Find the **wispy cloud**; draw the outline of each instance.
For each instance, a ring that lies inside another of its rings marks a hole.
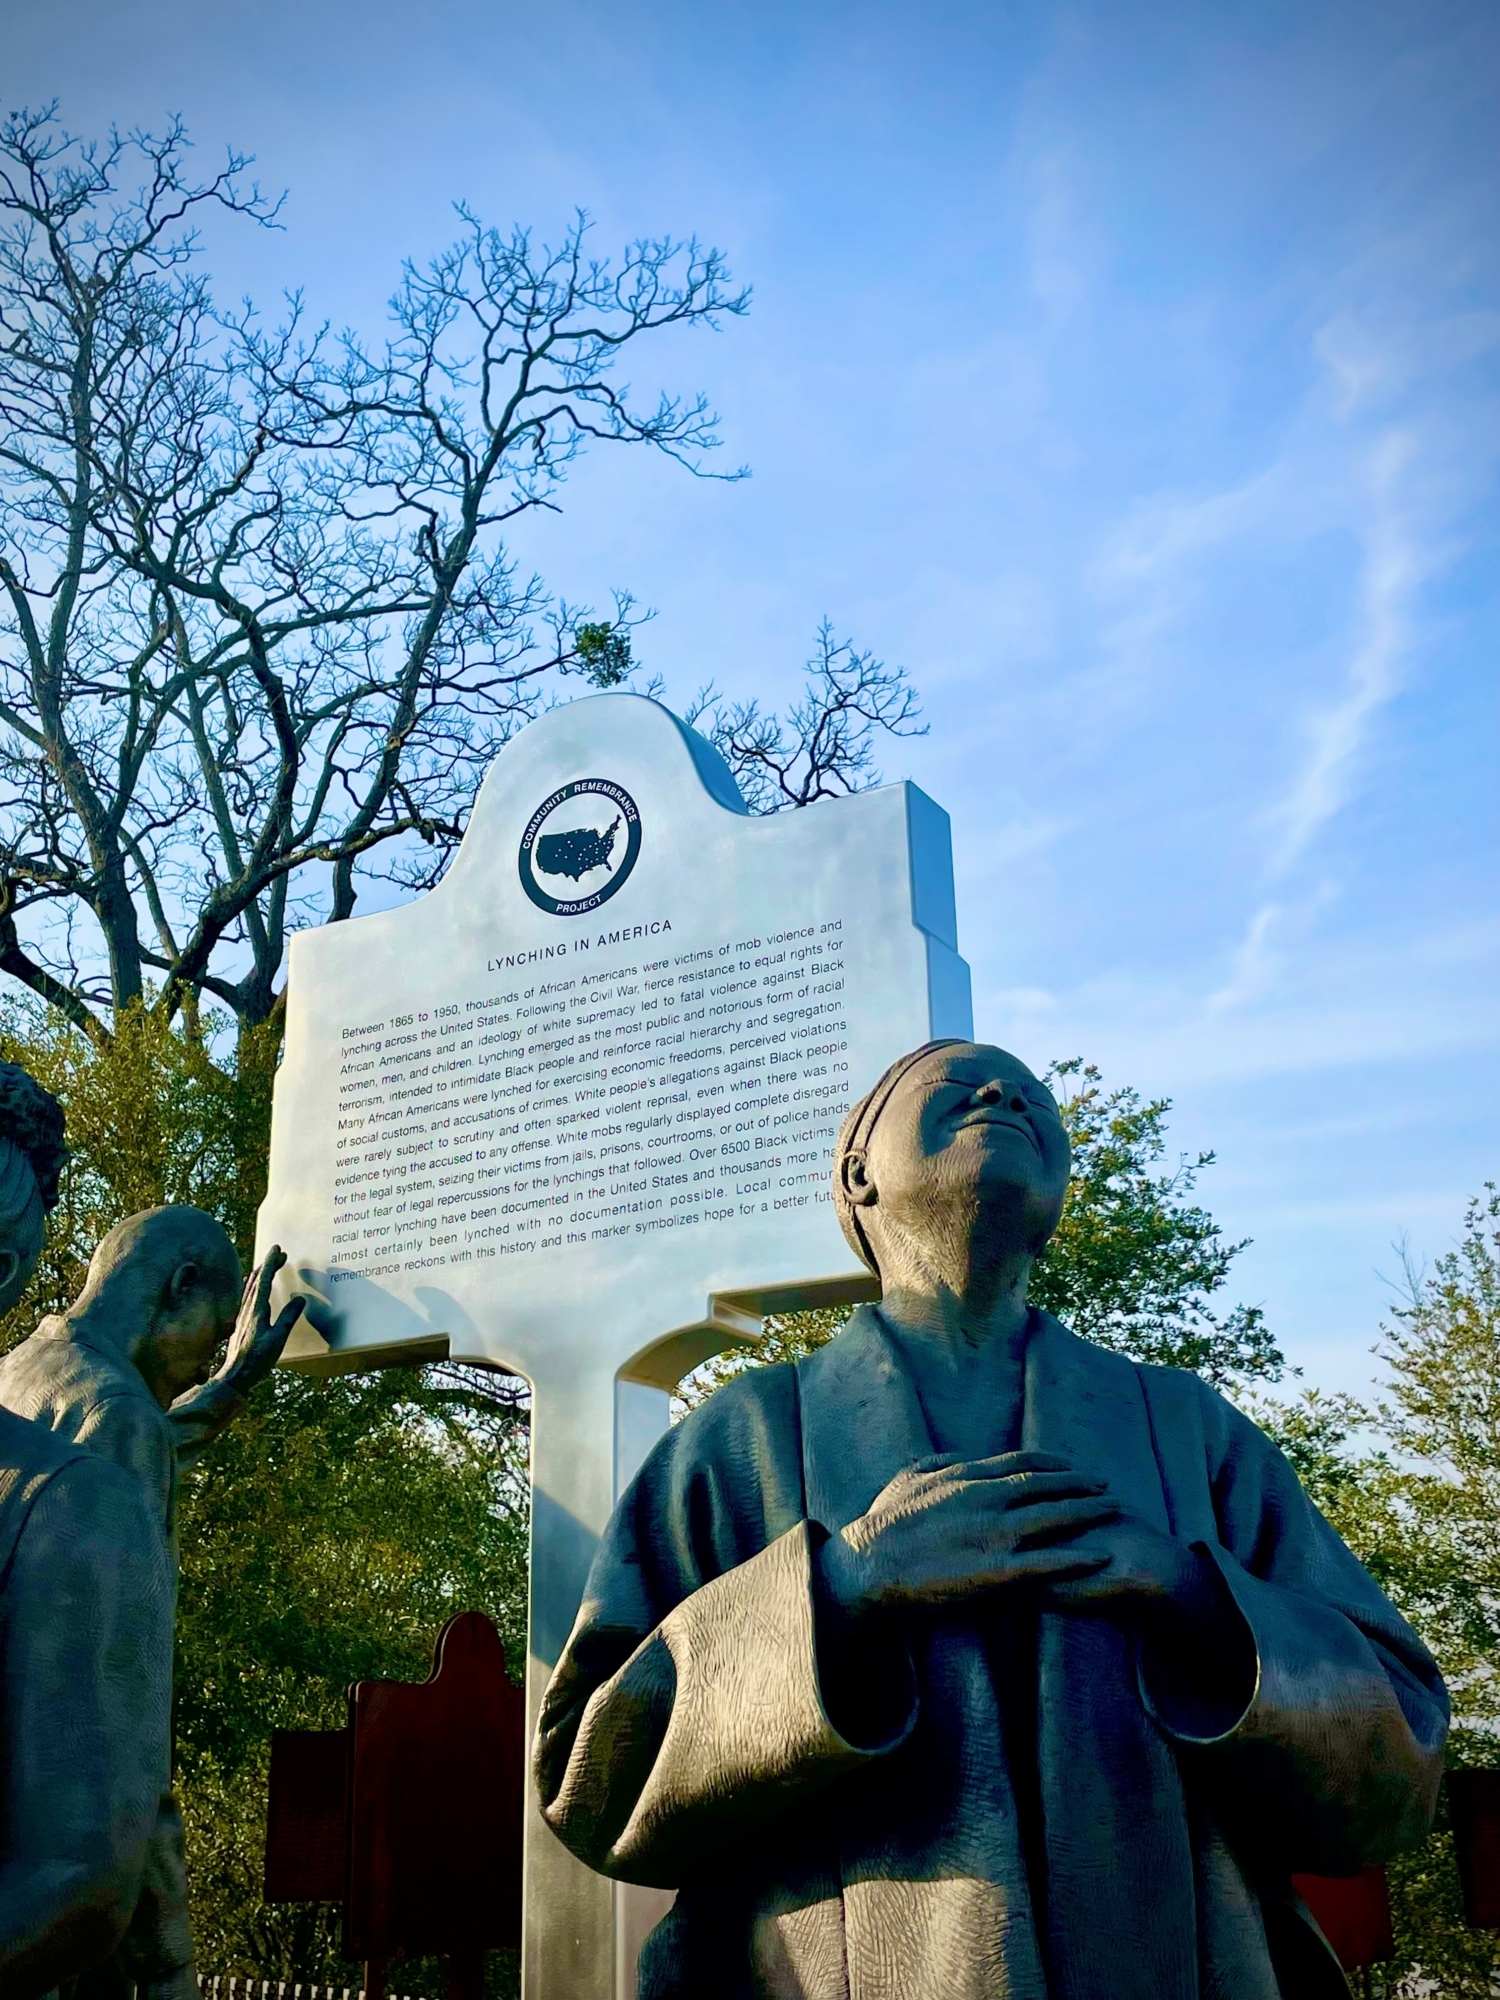
[[[1180,657],[1223,579],[1270,569],[1281,551],[1354,545],[1347,603],[1322,634],[1310,604],[1307,648],[1299,661],[1266,657],[1261,677],[1282,687],[1291,721],[1279,755],[1269,756],[1244,800],[1244,831],[1260,852],[1239,877],[1253,899],[1203,1004],[1205,1019],[1276,1004],[1293,944],[1304,950],[1322,913],[1339,894],[1336,880],[1304,880],[1327,827],[1359,797],[1373,769],[1384,720],[1439,630],[1430,590],[1478,532],[1477,498],[1494,473],[1495,445],[1484,433],[1487,404],[1473,409],[1473,421],[1455,420],[1453,373],[1492,350],[1500,337],[1500,317],[1490,311],[1422,316],[1419,289],[1406,294],[1404,315],[1338,302],[1308,342],[1308,385],[1267,464],[1221,491],[1138,502],[1103,543],[1092,579],[1107,608],[1100,641],[1123,685],[1146,685],[1175,647]]]
[[[1413,1064],[1491,1062],[1500,1041],[1492,993],[1500,968],[1500,922],[1435,927],[1395,938],[1327,940],[1290,907],[1271,926],[1266,948],[1278,954],[1275,975],[1229,1017],[1204,1001],[1196,967],[1164,965],[1153,972],[1116,968],[1069,987],[1035,988],[987,983],[982,966],[976,979],[976,1026],[981,1034],[1008,1036],[1028,1059],[1085,1052],[1111,1073],[1168,1093],[1230,1084],[1240,1091],[1269,1082],[1318,1088],[1317,1077],[1390,1064],[1397,1097],[1409,1092]]]
[[[1267,817],[1275,837],[1268,870],[1273,879],[1285,873],[1351,796],[1362,753],[1377,715],[1399,691],[1410,650],[1415,595],[1442,558],[1404,491],[1403,481],[1418,453],[1418,442],[1412,429],[1392,429],[1381,436],[1367,455],[1364,483],[1370,502],[1352,652],[1342,688],[1334,701],[1307,714],[1303,758],[1286,791]]]
[[[1244,546],[1269,533],[1279,538],[1295,532],[1307,506],[1307,482],[1296,480],[1296,457],[1289,451],[1250,477],[1217,492],[1190,496],[1160,495],[1137,502],[1105,535],[1089,581],[1108,607],[1100,643],[1115,660],[1145,651],[1185,617],[1208,588],[1201,567],[1215,551]]]
[[[1308,894],[1294,900],[1284,898],[1268,900],[1255,910],[1231,956],[1229,975],[1209,997],[1205,1010],[1210,1017],[1259,1002],[1275,992],[1283,981],[1289,956],[1306,945],[1322,911],[1336,899],[1338,891],[1334,882],[1325,879]]]
[[[1273,983],[1282,957],[1275,938],[1286,910],[1279,902],[1268,902],[1254,913],[1232,958],[1228,980],[1208,999],[1207,1010],[1210,1014],[1221,1013],[1259,996]]]

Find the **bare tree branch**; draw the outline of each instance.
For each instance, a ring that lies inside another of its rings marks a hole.
[[[891,667],[836,636],[826,618],[820,625],[803,693],[783,717],[763,710],[758,700],[731,702],[710,684],[699,691],[685,718],[705,733],[726,758],[752,811],[766,813],[863,790],[883,782],[873,760],[876,734],[904,737],[924,734],[918,698],[904,667]]]
[[[49,107],[0,125],[0,857],[8,896],[0,926],[0,966],[91,1033],[150,994],[168,1014],[211,994],[249,1027],[274,1015],[289,926],[350,915],[365,875],[426,884],[446,865],[493,754],[571,675],[600,688],[628,680],[638,612],[621,596],[610,620],[556,602],[507,555],[502,530],[526,511],[557,508],[561,485],[586,447],[599,442],[648,445],[706,476],[717,425],[702,398],[634,397],[616,371],[632,342],[745,311],[718,252],[662,238],[631,244],[617,264],[592,256],[582,214],[555,248],[488,228],[463,208],[459,241],[425,267],[407,265],[395,298],[390,340],[377,350],[309,328],[295,299],[282,326],[216,313],[201,263],[196,218],[224,210],[269,227],[277,215],[233,154],[217,175],[193,179],[181,125],[87,143],[67,135]],[[79,921],[109,982],[106,1009],[72,962]]]

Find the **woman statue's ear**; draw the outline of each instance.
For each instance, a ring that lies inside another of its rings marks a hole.
[[[870,1175],[867,1154],[863,1148],[852,1148],[844,1154],[840,1164],[840,1175],[843,1192],[852,1206],[860,1207],[873,1205],[877,1199],[877,1189]]]

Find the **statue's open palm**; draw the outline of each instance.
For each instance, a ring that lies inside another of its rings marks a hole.
[[[245,1285],[236,1324],[223,1362],[213,1379],[233,1385],[238,1393],[245,1393],[268,1374],[280,1358],[290,1334],[304,1308],[305,1299],[295,1296],[272,1322],[270,1311],[270,1297],[275,1278],[287,1261],[281,1246],[273,1246],[259,1267],[251,1275]]]

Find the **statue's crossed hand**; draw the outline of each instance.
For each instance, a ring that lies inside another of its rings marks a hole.
[[[825,1604],[843,1619],[856,1623],[884,1614],[942,1610],[1018,1585],[1059,1584],[1106,1567],[1110,1555],[1096,1542],[1086,1549],[1075,1546],[1078,1538],[1116,1519],[1121,1511],[1102,1480],[1074,1469],[1057,1457],[1034,1451],[1012,1451],[973,1462],[949,1454],[920,1460],[889,1481],[867,1512],[827,1539],[817,1555],[817,1583]]]
[[[1019,1587],[1043,1610],[1128,1616],[1152,1642],[1152,1657],[1172,1663],[1162,1686],[1189,1733],[1211,1738],[1229,1728],[1253,1696],[1257,1671],[1254,1641],[1208,1550],[1179,1540],[1120,1506],[1103,1481],[1045,1453],[1016,1451],[968,1462],[951,1455],[920,1460],[890,1481],[865,1514],[825,1540],[815,1557],[820,1629],[830,1641],[834,1660],[860,1626],[901,1614],[939,1613]]]

